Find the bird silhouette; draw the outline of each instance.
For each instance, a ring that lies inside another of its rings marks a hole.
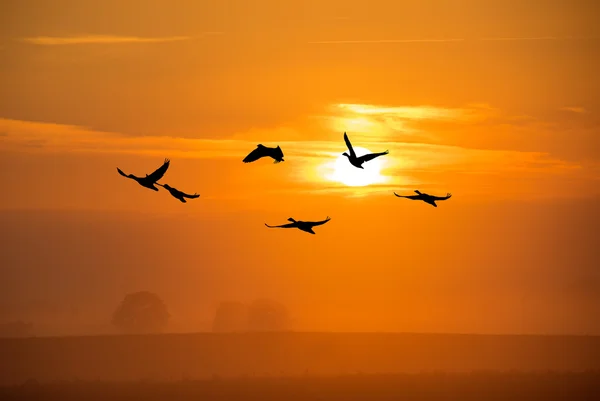
[[[158,191],[158,188],[154,186],[158,180],[162,178],[169,167],[170,163],[170,159],[165,159],[164,164],[149,175],[147,173],[145,177],[138,177],[132,174],[126,174],[118,168],[117,169],[120,175],[134,180],[143,187]]]
[[[283,157],[284,157],[283,153],[280,146],[273,148],[267,147],[261,144],[258,144],[256,149],[249,153],[243,160],[244,163],[248,163],[253,162],[261,158],[266,157],[271,157],[276,161],[273,163],[278,163],[284,161]]]
[[[422,193],[418,190],[414,191],[418,194],[416,195],[404,196],[396,194],[394,191],[394,193],[397,197],[410,199],[413,200],[420,200],[431,205],[435,207],[437,207],[435,201],[440,201],[448,199],[453,195],[449,193],[444,197],[440,197]]]
[[[271,226],[265,223],[266,226],[270,228],[297,228],[307,233],[316,234],[312,228],[316,226],[322,225],[326,223],[330,220],[329,215],[325,220],[317,222],[313,222],[297,221],[292,218],[288,218],[288,221],[291,221],[292,223],[276,226]]]
[[[163,184],[165,185],[158,183],[155,184],[161,186],[164,188],[175,198],[179,200],[183,203],[187,203],[186,202],[185,198],[194,199],[199,197],[200,195],[195,193],[194,195],[190,195],[180,191],[175,188],[172,187],[167,184]]]
[[[389,154],[388,150],[378,153],[372,153],[357,157],[355,152],[349,139],[345,131],[344,133],[344,139],[347,146],[350,154],[344,152],[343,155],[347,157],[350,163],[355,167],[363,169],[362,164],[383,155]]]

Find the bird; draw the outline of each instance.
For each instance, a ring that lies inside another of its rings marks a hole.
[[[418,190],[413,191],[419,195],[415,195],[405,196],[399,195],[394,192],[394,193],[397,197],[410,199],[413,200],[420,200],[431,205],[435,207],[437,207],[435,201],[440,201],[448,199],[453,195],[449,193],[444,197],[440,197],[422,193]]]
[[[283,153],[279,145],[275,148],[267,147],[261,144],[258,144],[256,149],[249,153],[243,160],[244,163],[248,163],[253,162],[261,158],[266,157],[270,157],[275,160],[274,164],[284,161],[283,157],[284,157]]]
[[[186,202],[185,198],[194,199],[199,197],[200,195],[196,193],[194,195],[190,195],[180,191],[175,188],[172,187],[167,184],[163,184],[157,183],[155,184],[161,186],[164,188],[174,197],[179,200],[183,203],[187,203]]]
[[[276,226],[272,226],[265,223],[266,226],[270,228],[297,228],[307,233],[316,234],[312,229],[314,226],[318,226],[326,223],[331,220],[329,216],[325,220],[317,222],[297,221],[292,218],[287,218],[292,223]]]
[[[123,171],[118,168],[117,169],[120,175],[134,180],[143,187],[157,191],[158,191],[158,188],[154,186],[157,182],[159,180],[162,178],[169,167],[170,163],[170,159],[165,159],[164,164],[149,175],[147,173],[145,177],[138,177],[132,174],[127,175]]]
[[[343,155],[347,157],[350,163],[355,167],[363,169],[362,164],[383,155],[387,155],[389,152],[388,150],[378,153],[373,153],[362,155],[364,156],[357,157],[355,152],[349,139],[345,131],[344,134],[344,139],[347,146],[350,154],[344,152]]]

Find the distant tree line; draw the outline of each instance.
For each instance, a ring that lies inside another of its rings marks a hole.
[[[287,308],[283,305],[275,301],[267,299],[258,299],[247,305],[240,302],[221,302],[217,308],[213,322],[213,332],[258,331],[286,331],[291,329],[291,320]]]
[[[287,308],[279,302],[268,299],[258,299],[248,304],[229,301],[220,303],[215,313],[212,328],[214,332],[259,331],[286,331],[291,329],[291,320]],[[167,328],[170,316],[166,304],[158,295],[148,291],[140,291],[133,293],[127,294],[112,315],[112,324],[121,332],[127,334],[147,334],[164,332]]]

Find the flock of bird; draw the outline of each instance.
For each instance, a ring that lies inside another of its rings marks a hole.
[[[170,159],[165,159],[163,165],[150,174],[146,174],[145,177],[139,177],[132,174],[125,174],[121,169],[117,168],[118,173],[123,176],[134,180],[143,187],[156,191],[160,190],[155,186],[157,185],[164,188],[175,198],[186,204],[186,199],[194,199],[201,196],[195,192],[192,196],[166,184],[158,183],[163,177],[170,165]],[[258,144],[256,148],[243,159],[243,163],[251,163],[265,157],[269,157],[273,159],[276,164],[284,161],[284,157],[283,152],[279,146],[273,148]],[[346,132],[344,132],[344,141],[349,151],[342,154],[347,157],[350,164],[357,168],[364,169],[363,164],[378,157],[389,154],[388,150],[377,153],[369,153],[358,157],[355,152]],[[276,226],[265,224],[268,228],[296,228],[307,233],[314,234],[313,227],[325,224],[331,219],[328,216],[325,220],[313,222],[314,221],[298,221],[292,218],[289,218],[290,223]],[[416,195],[399,195],[394,192],[394,196],[415,200],[419,200],[431,205],[437,207],[436,201],[442,201],[448,199],[452,196],[450,193],[443,197],[431,195],[415,190]]]

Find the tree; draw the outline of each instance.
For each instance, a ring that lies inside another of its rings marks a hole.
[[[157,333],[161,332],[166,328],[170,315],[165,304],[159,296],[153,293],[146,291],[142,291],[134,293],[127,294],[112,316],[112,323],[123,332],[132,334]]]
[[[221,302],[217,308],[213,322],[213,332],[226,332],[243,331],[247,330],[248,324],[248,310],[247,306],[240,302],[228,302]]]
[[[250,331],[284,331],[290,329],[290,318],[287,309],[281,304],[275,301],[267,299],[257,299],[249,306],[248,327]]]

